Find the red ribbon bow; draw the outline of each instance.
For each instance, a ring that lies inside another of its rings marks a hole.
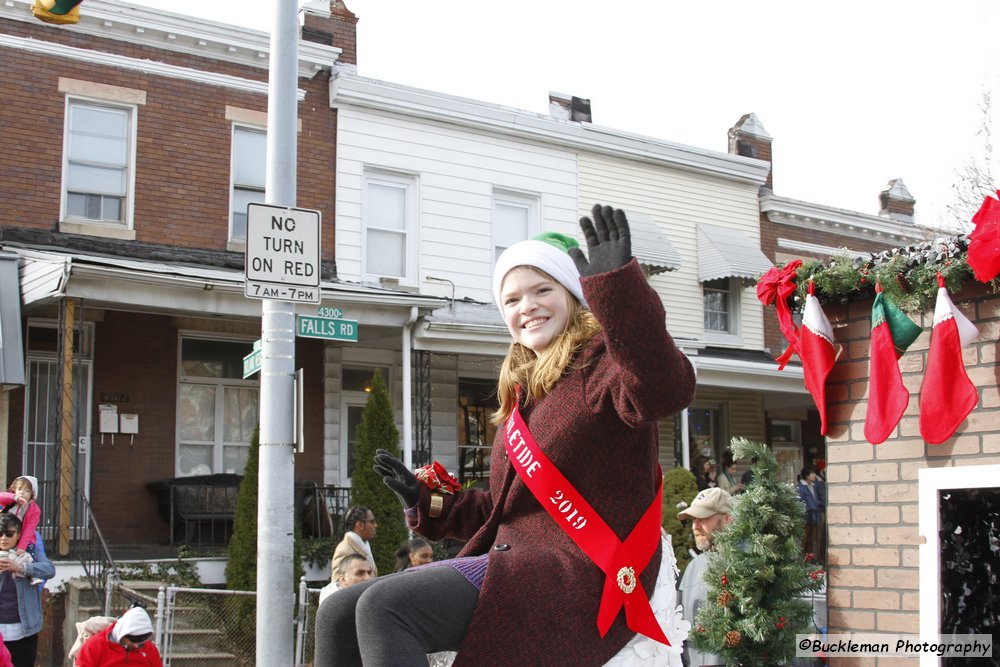
[[[415,469],[414,473],[417,479],[431,490],[451,495],[461,490],[461,485],[450,472],[448,472],[439,462],[435,461],[430,465]]]
[[[779,370],[783,369],[787,364],[793,353],[797,352],[799,336],[797,328],[792,320],[792,315],[787,300],[796,290],[795,280],[797,269],[804,263],[799,258],[786,264],[784,268],[780,269],[773,267],[763,276],[757,284],[757,297],[765,306],[775,302],[781,332],[789,343],[785,351],[776,360],[779,364]]]

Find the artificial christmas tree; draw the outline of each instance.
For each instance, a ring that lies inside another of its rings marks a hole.
[[[700,650],[721,656],[729,666],[762,667],[780,664],[795,657],[796,635],[812,630],[812,605],[802,597],[823,587],[824,572],[801,553],[804,530],[804,507],[792,486],[778,481],[778,466],[772,451],[765,445],[736,437],[732,442],[733,454],[739,459],[753,459],[753,483],[733,501],[733,522],[725,530],[715,533],[715,548],[704,576],[708,586],[708,603],[701,605],[691,634],[692,640]]]

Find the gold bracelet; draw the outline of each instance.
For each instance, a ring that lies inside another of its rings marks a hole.
[[[431,493],[430,500],[429,517],[433,518],[437,518],[441,515],[443,508],[443,496],[439,494]]]

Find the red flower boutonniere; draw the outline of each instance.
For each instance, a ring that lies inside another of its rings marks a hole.
[[[449,472],[439,463],[435,461],[430,465],[421,467],[414,471],[416,478],[423,484],[433,491],[448,494],[453,494],[457,491],[461,490],[461,485],[452,473]]]

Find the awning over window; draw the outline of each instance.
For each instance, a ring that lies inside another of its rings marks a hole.
[[[633,254],[639,263],[647,267],[651,275],[679,269],[681,265],[681,256],[668,239],[660,230],[654,219],[648,214],[630,211],[626,211],[627,218],[629,223]]]
[[[700,282],[723,278],[734,277],[752,279],[771,268],[772,264],[763,253],[757,244],[753,242],[740,230],[705,224],[698,224],[698,273]]]
[[[25,381],[22,331],[21,325],[20,293],[17,255],[0,251],[0,386],[23,385]]]

